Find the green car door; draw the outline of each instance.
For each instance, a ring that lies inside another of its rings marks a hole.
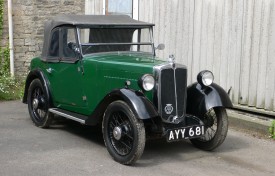
[[[77,55],[70,45],[76,44],[75,28],[65,27],[60,27],[55,29],[52,33],[49,49],[49,56],[55,58],[52,62],[47,63],[46,71],[45,71],[49,80],[50,84],[53,101],[55,106],[63,109],[71,111],[80,113],[80,112],[84,113],[87,106],[86,99],[83,92],[82,86],[82,80],[83,74],[81,61],[79,60]]]

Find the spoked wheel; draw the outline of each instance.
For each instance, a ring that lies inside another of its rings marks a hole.
[[[199,138],[191,139],[190,140],[194,146],[195,146],[201,149],[209,151],[214,149],[219,146],[223,143],[226,137],[228,129],[228,119],[227,114],[225,108],[219,107],[215,108],[213,108],[208,111],[205,115],[204,119],[203,119],[205,126],[205,135]]]
[[[123,101],[115,101],[109,105],[105,112],[103,121],[102,126],[104,140],[108,151],[115,161],[127,165],[132,164],[138,159],[139,159],[143,152],[145,145],[145,131],[143,122],[135,117],[129,106]]]
[[[31,83],[29,88],[28,91],[28,108],[30,116],[35,125],[39,127],[45,128],[49,126],[51,122],[52,118],[52,116],[48,111],[48,101],[45,92],[44,88],[42,85],[40,80],[38,79],[34,79]]]

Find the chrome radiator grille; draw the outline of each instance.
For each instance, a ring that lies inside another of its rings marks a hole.
[[[157,108],[159,113],[164,121],[170,123],[175,123],[184,117],[186,109],[186,94],[187,70],[185,66],[177,64],[169,64],[162,65],[156,66],[154,68],[154,73],[156,80],[156,85],[154,95],[154,103]]]

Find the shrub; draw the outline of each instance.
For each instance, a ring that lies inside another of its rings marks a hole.
[[[10,63],[9,62],[9,48],[7,47],[3,48],[0,48],[0,55],[4,57],[0,61],[0,101],[7,100],[13,100],[22,98],[24,89],[24,82],[22,78],[16,78],[11,76],[9,72]]]
[[[3,100],[14,100],[22,98],[24,89],[24,85],[23,81],[22,81],[18,78],[12,77],[8,74],[2,74],[0,78],[0,101]]]

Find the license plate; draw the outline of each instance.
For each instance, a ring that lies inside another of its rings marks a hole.
[[[197,137],[204,135],[204,126],[193,126],[189,127],[180,128],[172,129],[168,129],[166,137],[168,142],[176,141],[184,139],[196,138]]]

